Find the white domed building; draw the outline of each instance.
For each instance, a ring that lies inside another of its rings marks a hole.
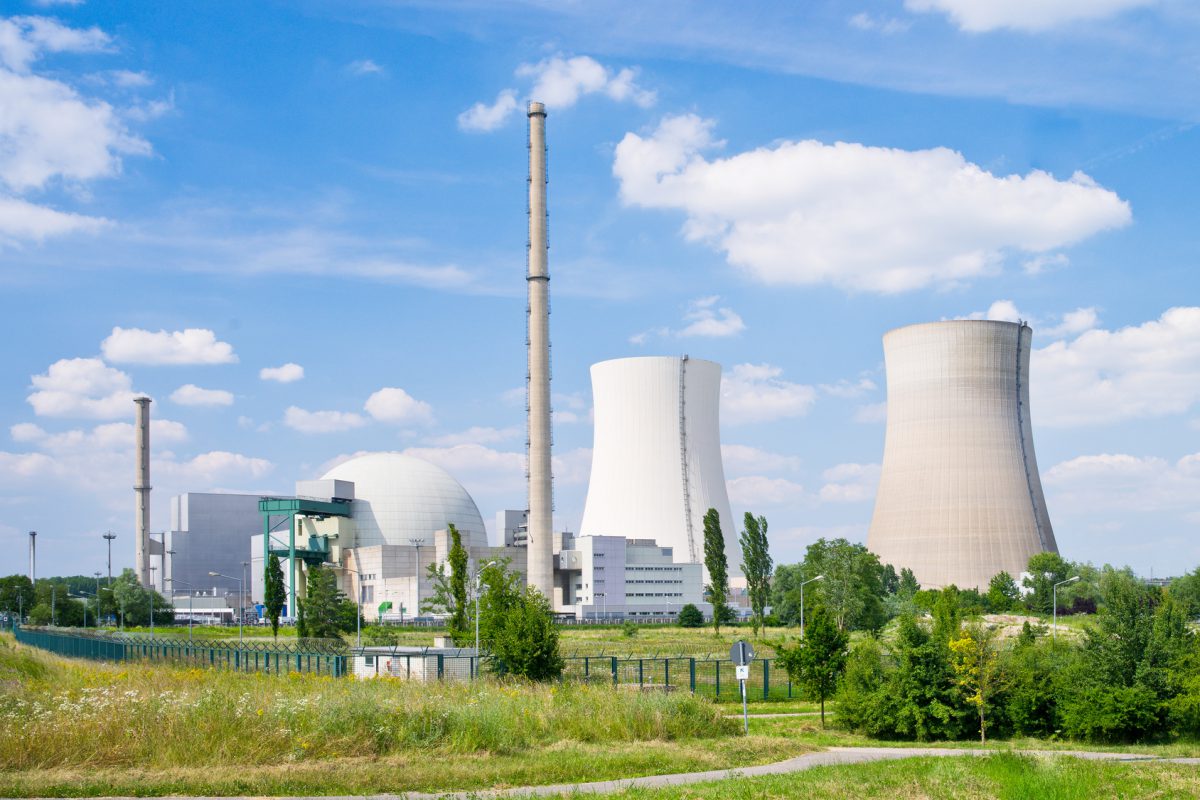
[[[354,498],[351,504],[356,548],[380,545],[411,545],[414,539],[422,539],[432,545],[435,532],[446,529],[452,523],[460,533],[465,547],[487,548],[488,544],[486,529],[475,502],[459,482],[441,467],[421,459],[395,452],[378,452],[357,456],[334,467],[321,479],[352,482],[354,486]]]

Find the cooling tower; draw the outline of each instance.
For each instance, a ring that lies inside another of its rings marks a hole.
[[[1044,499],[1034,451],[1029,404],[1029,365],[1032,330],[1025,324],[991,321],[949,321],[914,325],[890,331],[883,338],[887,379],[887,422],[884,458],[867,547],[885,563],[910,568],[924,588],[949,586],[985,589],[993,575],[1003,570],[1015,577],[1025,570],[1029,557],[1041,551],[1058,552]]]
[[[719,510],[731,577],[740,575],[741,555],[724,479],[719,432],[720,364],[686,357],[631,357],[601,362],[591,367],[594,410],[594,442],[590,482],[579,535],[606,535],[655,540],[659,546],[673,548],[674,562],[704,562],[703,516],[710,507]]]

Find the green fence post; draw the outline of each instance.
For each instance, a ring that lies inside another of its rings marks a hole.
[[[769,699],[769,660],[764,658],[762,664],[763,662],[763,699],[765,700]]]
[[[439,680],[443,679],[444,675],[444,654],[439,653],[437,656],[437,674]]]
[[[589,677],[589,657],[585,656],[584,659],[584,675],[585,679]]]
[[[720,666],[721,662],[718,660],[714,662],[716,667],[715,674],[715,697],[719,700],[720,692]]]
[[[644,687],[644,659],[640,658],[638,660],[639,671],[638,669],[639,677],[639,687]]]
[[[669,659],[664,657],[664,689],[669,691],[670,684],[670,680]]]
[[[690,674],[689,678],[690,686],[690,690],[692,694],[696,694],[696,659],[692,656],[689,660],[690,664],[689,668]]]
[[[611,659],[611,668],[613,685],[616,686],[618,683],[618,662],[617,657],[613,656]]]

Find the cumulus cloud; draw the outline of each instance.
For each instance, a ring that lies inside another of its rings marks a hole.
[[[505,89],[500,92],[494,102],[490,104],[477,102],[457,117],[458,125],[463,131],[484,132],[492,131],[504,124],[510,115],[518,109],[517,92],[512,89]]]
[[[1096,328],[1099,323],[1099,315],[1097,309],[1093,307],[1075,309],[1063,315],[1059,323],[1050,327],[1042,328],[1040,332],[1047,337],[1057,337],[1075,335]]]
[[[1053,508],[1062,507],[1073,512],[1090,513],[1101,511],[1195,511],[1200,505],[1200,452],[1186,455],[1173,462],[1154,456],[1137,456],[1121,453],[1105,454],[1080,456],[1060,463],[1045,472],[1043,479],[1052,495]]]
[[[1031,388],[1034,423],[1059,427],[1116,423],[1123,420],[1186,413],[1200,401],[1200,307],[1178,307],[1167,310],[1158,319],[1116,330],[1091,329],[1072,339],[1055,342],[1031,353]]]
[[[1054,338],[1078,334],[1094,328],[1099,324],[1099,311],[1094,307],[1079,308],[1056,317],[1041,319],[1029,314],[1021,312],[1012,300],[1003,299],[995,301],[986,311],[976,311],[967,315],[962,319],[1018,322],[1023,321],[1030,325],[1038,336]],[[1055,324],[1050,321],[1057,318]]]
[[[429,403],[415,399],[400,387],[385,387],[373,393],[366,402],[364,408],[374,419],[384,422],[400,424],[430,424],[433,420],[432,408]]]
[[[856,423],[871,424],[882,423],[886,421],[887,409],[886,402],[879,403],[859,405],[854,412],[853,419]]]
[[[357,76],[385,75],[386,71],[381,65],[370,59],[354,60],[348,64],[345,69],[350,75]]]
[[[799,457],[775,453],[747,445],[731,444],[722,444],[721,448],[722,460],[726,474],[734,475],[759,472],[774,472],[784,470],[793,471],[799,469],[802,463]]]
[[[123,156],[150,154],[150,144],[128,130],[120,113],[105,101],[84,96],[64,82],[32,72],[33,66],[45,52],[101,52],[111,48],[111,38],[98,28],[76,29],[47,18],[25,16],[0,19],[0,244],[27,239],[37,240],[74,232],[93,232],[106,223],[104,219],[58,211],[25,201],[18,195],[45,190],[53,181],[71,187],[119,173]]]
[[[859,30],[877,32],[886,35],[892,35],[902,33],[908,30],[911,25],[908,21],[882,15],[874,16],[866,12],[860,12],[847,19],[850,26]]]
[[[825,482],[819,491],[819,497],[822,502],[837,503],[855,503],[873,499],[877,488],[880,475],[880,464],[843,463],[825,470],[822,476]]]
[[[724,158],[706,159],[701,153],[721,145],[712,137],[713,121],[690,115],[666,117],[649,137],[628,132],[616,148],[613,170],[623,202],[631,206],[684,211],[687,218],[682,232],[688,240],[703,242],[723,252],[730,264],[768,285],[832,284],[849,290],[896,293],[933,285],[952,285],[999,270],[1009,253],[1039,254],[1065,247],[1105,230],[1127,225],[1132,217],[1127,203],[1080,172],[1063,181],[1039,170],[1022,175],[996,176],[946,148],[912,151],[841,142],[787,141]]]
[[[1031,33],[1037,33],[1090,21],[1108,18],[1133,9],[1149,7],[1158,4],[1159,0],[905,0],[905,6],[909,11],[943,13],[961,30],[976,33],[1005,29]]]
[[[260,379],[282,383],[289,383],[301,380],[304,376],[304,368],[300,365],[290,362],[277,367],[270,367],[262,368],[259,373]]]
[[[763,476],[743,476],[726,481],[730,501],[742,507],[773,506],[799,502],[806,499],[804,487],[800,484],[784,478],[775,478]]]
[[[283,421],[286,426],[303,433],[328,433],[345,431],[364,426],[368,422],[361,415],[349,412],[342,412],[330,410],[310,411],[295,406],[291,406],[286,409]]]
[[[170,399],[176,404],[188,406],[229,406],[233,404],[235,398],[231,392],[224,390],[205,389],[192,384],[185,384],[177,389],[170,395]]]
[[[628,340],[634,344],[643,344],[652,336],[686,338],[700,337],[707,338],[723,338],[733,336],[745,330],[746,326],[741,317],[732,308],[716,306],[721,297],[714,295],[696,299],[690,302],[683,316],[683,326],[675,330],[665,327],[654,328],[631,336]]]
[[[98,358],[75,358],[60,360],[51,365],[44,374],[32,376],[33,391],[26,399],[38,416],[95,418],[108,419],[133,415],[132,402],[135,396],[130,376],[120,370],[107,366]]]
[[[90,430],[74,429],[51,434],[34,423],[20,423],[10,427],[10,433],[14,441],[25,443],[35,443],[40,450],[61,454],[106,451],[128,452],[135,444],[135,426],[130,423],[121,422],[97,425]],[[150,425],[151,441],[157,445],[182,443],[188,440],[188,431],[182,423],[164,419],[152,419]]]
[[[163,330],[155,332],[139,329],[126,329],[114,327],[112,333],[101,344],[101,350],[106,360],[112,363],[126,363],[148,365],[205,365],[235,363],[239,360],[234,353],[232,345],[218,340],[212,330],[191,328],[181,331],[168,332]]]
[[[724,422],[731,424],[772,421],[806,414],[816,400],[816,390],[810,386],[792,383],[781,379],[782,369],[768,364],[738,364],[721,380],[721,415]]]
[[[631,102],[646,109],[656,103],[656,94],[637,85],[637,69],[625,68],[616,71],[587,56],[566,57],[557,55],[533,64],[521,64],[516,71],[516,76],[531,81],[530,99],[544,103],[548,110],[557,110],[571,107],[585,95],[602,94],[617,102]],[[520,108],[517,89],[508,88],[501,91],[493,103],[477,102],[457,117],[461,130],[485,132],[499,128]]]
[[[817,388],[828,395],[845,399],[851,399],[861,397],[874,391],[878,388],[874,381],[867,377],[862,377],[855,381],[849,381],[843,378],[834,384],[820,384]]]
[[[449,447],[464,444],[476,444],[480,445],[495,444],[515,439],[521,436],[524,429],[516,426],[500,428],[481,426],[473,426],[463,431],[436,436],[429,439],[429,444],[440,447]]]

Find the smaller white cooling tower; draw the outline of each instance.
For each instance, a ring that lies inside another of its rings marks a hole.
[[[599,362],[591,367],[594,410],[594,440],[591,478],[579,535],[604,535],[655,540],[660,546],[673,548],[673,561],[704,563],[704,515],[710,507],[718,509],[731,577],[741,576],[738,538],[730,508],[722,464],[719,430],[720,364],[684,357],[636,357]]]

